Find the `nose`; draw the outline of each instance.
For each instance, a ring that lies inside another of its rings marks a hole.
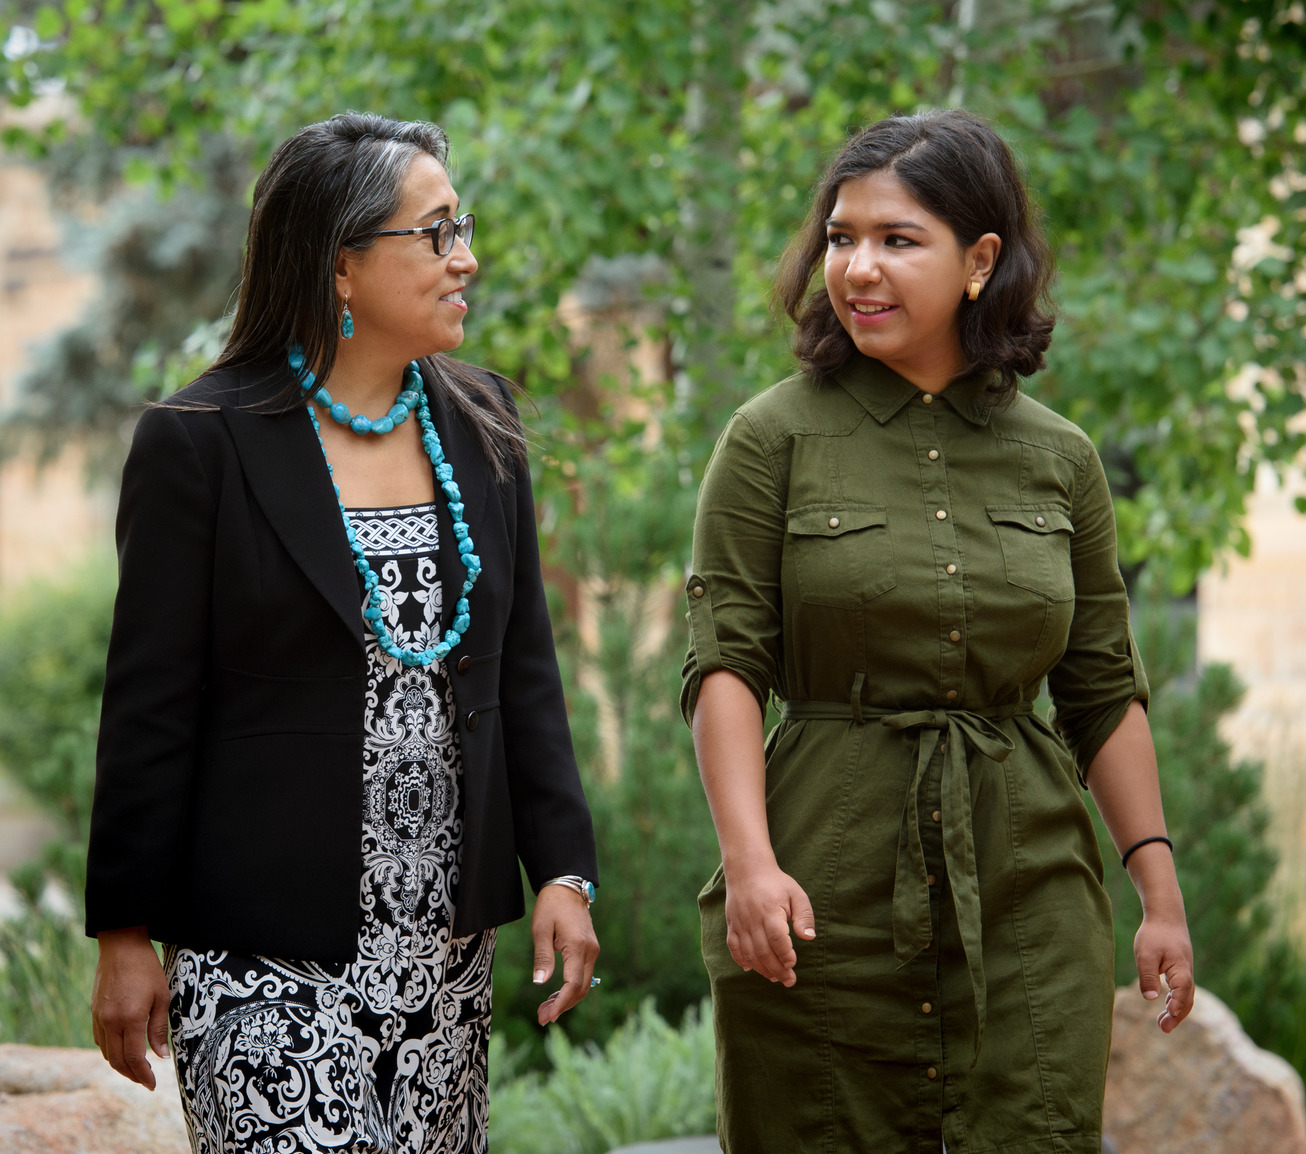
[[[878,283],[881,278],[881,269],[874,245],[868,242],[864,242],[855,246],[847,264],[845,277],[852,284],[869,284]]]
[[[460,237],[456,237],[448,258],[450,268],[464,275],[470,275],[476,272],[479,264],[468,246]]]

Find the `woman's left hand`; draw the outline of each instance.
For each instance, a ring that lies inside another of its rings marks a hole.
[[[562,953],[564,985],[538,1006],[537,1017],[541,1026],[548,1025],[589,994],[594,967],[600,948],[584,898],[570,887],[556,884],[541,888],[536,899],[531,925],[534,944],[534,984],[546,983],[554,972],[555,953]]]
[[[1168,1035],[1186,1018],[1193,1008],[1195,988],[1193,972],[1193,952],[1185,920],[1181,911],[1177,918],[1145,913],[1142,924],[1135,938],[1134,951],[1139,977],[1140,989],[1145,999],[1154,1000],[1160,996],[1162,976],[1169,988],[1164,1007],[1157,1019],[1159,1027]]]

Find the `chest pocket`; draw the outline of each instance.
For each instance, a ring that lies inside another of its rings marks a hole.
[[[1009,584],[1031,591],[1055,602],[1073,600],[1075,591],[1070,554],[1070,540],[1075,528],[1063,509],[1053,507],[988,507],[987,512],[997,532]]]
[[[852,609],[896,586],[895,566],[885,507],[832,503],[792,509],[787,512],[788,547],[792,550],[800,599],[806,603]]]

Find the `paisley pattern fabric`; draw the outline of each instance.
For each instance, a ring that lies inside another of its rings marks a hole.
[[[172,1044],[194,1154],[317,1154],[478,1154],[485,1149],[487,1106],[486,1069],[494,931],[452,939],[452,894],[459,874],[461,764],[453,718],[453,697],[443,665],[409,669],[382,654],[370,631],[364,631],[370,670],[365,701],[361,908],[357,959],[346,966],[167,946],[164,958],[171,989]],[[420,649],[434,644],[443,596],[436,572],[437,529],[434,504],[393,509],[349,511],[383,591],[385,623],[399,645]]]

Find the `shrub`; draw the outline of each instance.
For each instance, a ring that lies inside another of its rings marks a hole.
[[[80,925],[70,919],[34,907],[16,920],[0,923],[0,1041],[46,1046],[93,1047],[89,1009],[96,954],[96,944],[85,936]]]
[[[1276,855],[1265,839],[1269,816],[1261,791],[1262,765],[1233,759],[1229,745],[1220,735],[1220,723],[1236,708],[1244,692],[1229,666],[1212,664],[1192,672],[1193,622],[1153,608],[1140,613],[1138,635],[1152,685],[1149,717],[1157,751],[1168,828],[1174,841],[1176,866],[1183,890],[1194,951],[1196,980],[1229,1004],[1254,1042],[1287,1058],[1306,1076],[1306,960],[1283,932],[1265,892],[1276,867]],[[1141,918],[1141,905],[1105,829],[1094,814],[1115,921],[1117,983],[1123,985],[1138,981],[1131,946]]]
[[[32,895],[42,888],[41,874],[48,870],[79,895],[84,887],[86,844],[94,779],[95,745],[116,579],[111,561],[98,559],[75,570],[63,580],[35,582],[14,596],[0,618],[0,766],[27,790],[62,825],[62,836],[46,848],[40,860],[18,875],[19,888]]]
[[[657,1014],[650,999],[599,1048],[595,1043],[577,1047],[561,1031],[550,1031],[545,1047],[552,1069],[546,1074],[518,1072],[520,1067],[497,1034],[491,1041],[490,1148],[501,1154],[599,1154],[628,1143],[712,1132],[715,1126],[713,1040],[708,1003],[687,1012],[678,1031]]]

